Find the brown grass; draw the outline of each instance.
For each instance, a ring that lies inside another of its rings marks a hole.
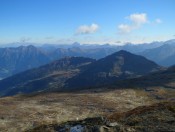
[[[115,112],[124,112],[130,110],[139,106],[148,105],[159,102],[163,100],[157,100],[154,95],[158,94],[162,96],[166,96],[166,101],[173,97],[173,93],[175,96],[175,93],[172,89],[171,93],[167,92],[163,88],[164,92],[160,91],[152,92],[145,92],[144,90],[134,89],[136,90],[130,89],[126,89],[124,90],[111,90],[101,91],[95,90],[90,92],[86,91],[85,92],[69,93],[51,93],[35,95],[27,96],[21,96],[1,98],[0,101],[0,131],[7,131],[11,132],[11,131],[15,132],[22,131],[33,128],[39,125],[46,124],[51,124],[64,122],[70,120],[78,120],[83,119],[89,117],[95,117],[103,115],[107,115],[111,114]],[[165,95],[167,94],[171,94],[171,96]]]

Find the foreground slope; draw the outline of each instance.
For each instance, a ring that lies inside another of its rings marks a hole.
[[[97,61],[88,66],[88,69],[82,72],[76,76],[72,78],[71,78],[66,82],[67,84],[67,88],[79,88],[96,86],[100,86],[112,83],[115,81],[123,80],[129,78],[133,78],[148,74],[148,73],[162,69],[161,68],[161,67],[155,63],[141,56],[133,54],[123,50],[120,51],[115,53]]]
[[[51,124],[58,124],[69,121],[81,120],[86,118],[103,116],[110,115],[116,112],[125,112],[133,109],[139,106],[148,105],[154,104],[154,103],[162,101],[169,101],[174,99],[175,95],[175,90],[171,89],[160,89],[155,91],[155,95],[167,97],[163,99],[158,99],[152,95],[152,92],[141,90],[143,89],[127,89],[113,90],[105,89],[107,90],[101,89],[96,89],[96,90],[76,92],[62,93],[53,92],[55,93],[44,93],[35,94],[24,96],[19,96],[0,98],[0,131],[3,132],[8,132],[6,131],[18,132],[34,128],[41,125],[46,124],[46,125]]]
[[[107,117],[86,118],[88,119],[77,121],[70,121],[65,123],[59,124],[45,124],[37,127],[26,132],[32,132],[53,131],[53,132],[60,131],[74,131],[78,130],[91,132],[95,131],[100,132],[137,132],[153,132],[151,131],[158,132],[162,132],[160,131],[168,132],[172,131],[171,132],[175,131],[175,102],[166,102],[162,103],[159,103],[148,106],[141,106],[129,111],[121,113],[115,113],[106,118]]]
[[[55,88],[59,89],[63,84],[65,80],[77,74],[86,67],[84,66],[87,65],[90,63],[95,61],[94,59],[79,57],[67,57],[62,59],[61,59],[48,64],[43,66],[20,73],[0,81],[0,95],[13,95],[19,93],[28,93],[42,91],[50,88]]]

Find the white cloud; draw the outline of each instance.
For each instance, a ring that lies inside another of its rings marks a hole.
[[[88,25],[83,25],[79,27],[78,28],[76,34],[89,34],[94,33],[99,29],[99,25],[92,23],[94,24]]]
[[[134,24],[138,24],[139,25],[144,24],[148,22],[147,15],[146,13],[141,13],[139,14],[131,14],[129,17],[129,18]]]
[[[130,25],[124,24],[120,24],[118,27],[118,28],[120,31],[120,33],[130,33],[131,32],[133,27]]]
[[[155,23],[159,24],[162,23],[162,20],[158,18],[155,20]]]
[[[146,13],[142,13],[138,14],[140,13],[134,13],[136,14],[132,14],[126,17],[126,18],[130,20],[131,24],[120,24],[119,27],[118,25],[119,33],[129,33],[133,30],[138,29],[144,24],[148,22],[147,14]]]

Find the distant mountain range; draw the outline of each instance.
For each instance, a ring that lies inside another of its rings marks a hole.
[[[31,45],[29,46],[22,46],[15,48],[1,48],[0,51],[0,78],[4,78],[13,75],[22,71],[48,63],[50,60],[46,53]]]
[[[140,53],[140,55],[144,56],[149,59],[154,61],[159,64],[165,66],[171,66],[175,64],[175,42],[173,43],[166,43],[166,44],[156,48],[150,49],[148,49]]]
[[[68,45],[63,45],[65,44],[59,45],[47,44],[34,46],[32,46],[37,44],[29,45],[31,43],[14,43],[6,45],[1,45],[0,52],[0,79],[2,79],[18,73],[29,69],[35,68],[40,66],[51,62],[68,56],[82,57],[86,57],[90,58],[97,59],[97,60],[105,57],[113,53],[121,50],[125,50],[135,54],[141,55],[155,62],[160,65],[165,66],[171,66],[175,64],[175,59],[174,61],[175,53],[175,40],[168,40],[170,41],[160,42],[154,42],[147,44],[140,44],[136,45],[129,43],[126,44],[122,46],[112,45],[108,44],[100,45],[96,44],[92,45],[88,44],[80,44],[76,42],[72,44]],[[18,46],[20,45],[26,45],[24,46]]]
[[[1,96],[13,95],[21,93],[31,93],[35,92],[55,90],[60,91],[74,90],[83,89],[91,87],[102,86],[113,83],[116,81],[122,80],[130,78],[134,78],[140,76],[145,75],[151,72],[157,71],[163,69],[159,65],[139,55],[135,55],[126,51],[121,50],[121,51],[115,53],[104,58],[100,59],[96,61],[94,59],[79,57],[67,57],[43,66],[20,73],[0,81],[0,90]]]
[[[65,57],[69,57],[73,56],[80,57],[88,57],[92,58],[97,59],[104,57],[116,51],[118,51],[119,50],[111,47],[106,49],[107,48],[102,48],[92,49],[88,48],[86,49],[82,49],[78,47],[66,48],[57,48],[51,51],[44,48],[32,46],[33,45],[28,45],[30,46],[22,46],[14,48],[0,48],[0,79],[5,78],[20,72],[30,69],[35,68],[40,66]]]

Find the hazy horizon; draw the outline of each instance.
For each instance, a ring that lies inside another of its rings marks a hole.
[[[1,46],[3,47],[7,47],[5,46],[10,47],[8,46],[12,47],[25,46],[34,45],[32,46],[37,46],[52,45],[66,45],[64,46],[69,45],[75,45],[73,44],[82,46],[85,45],[90,45],[88,46],[93,45],[91,46],[96,45],[100,45],[98,46],[102,45],[100,46],[104,45],[119,46],[123,46],[128,44],[135,45],[141,45],[146,44],[150,45],[148,44],[158,43],[162,43],[166,44],[166,42],[171,41],[175,42],[175,39],[167,39],[169,40],[161,41],[157,41],[145,42],[139,43],[125,42],[121,43],[123,42],[118,43],[120,42],[116,43],[81,43],[77,42],[67,43],[42,43],[26,42],[15,42],[3,44],[0,44],[0,48]]]

